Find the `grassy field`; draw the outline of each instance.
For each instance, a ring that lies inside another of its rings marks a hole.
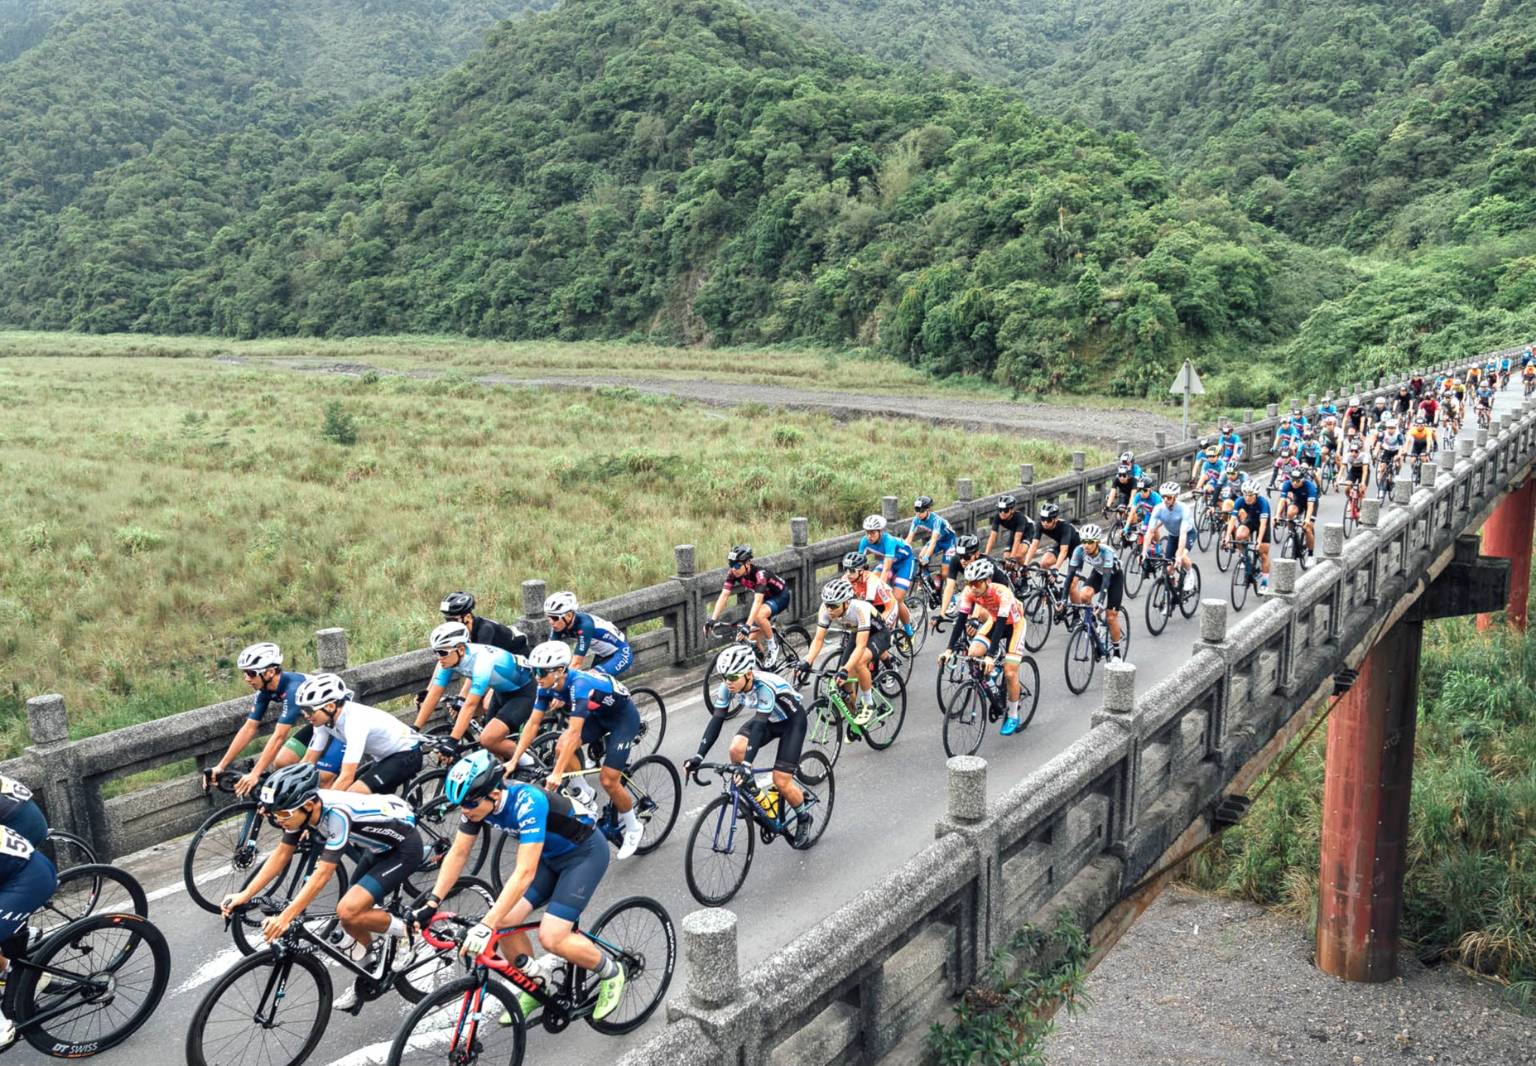
[[[1069,465],[1069,448],[885,420],[848,422],[750,407],[722,411],[619,389],[586,394],[401,378],[312,378],[196,360],[146,357],[0,357],[0,464],[0,661],[0,755],[24,744],[24,698],[53,690],[66,695],[75,735],[86,735],[242,693],[232,676],[233,655],[251,640],[277,639],[310,666],[312,631],[335,624],[349,629],[355,662],[421,646],[445,590],[471,587],[492,617],[520,614],[520,581],[536,576],[592,600],[670,575],[674,543],[695,543],[703,566],[743,539],[767,551],[787,543],[789,516],[809,515],[813,539],[851,530],[882,494],[951,496],[956,476],[973,476],[979,494],[1015,484],[1019,462],[1035,462],[1042,478]]]

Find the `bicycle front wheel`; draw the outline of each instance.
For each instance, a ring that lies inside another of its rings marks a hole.
[[[1219,572],[1226,573],[1231,566],[1236,551],[1235,546],[1224,538],[1216,543],[1215,558]]]
[[[1037,709],[1040,695],[1040,675],[1038,666],[1033,657],[1025,655],[1021,660],[1017,673],[1019,688],[1019,701],[1020,731],[1031,723]],[[1128,635],[1128,629],[1123,631]]]
[[[273,833],[269,834],[266,846],[261,845],[262,822],[257,814],[255,801],[241,801],[217,811],[204,821],[191,839],[183,864],[183,879],[189,896],[198,907],[211,913],[219,913],[223,898],[238,889],[254,871],[259,869],[271,851]]]
[[[1179,604],[1179,608],[1185,619],[1193,617],[1199,605],[1202,589],[1201,573],[1197,564],[1192,563],[1189,572],[1182,576],[1183,590]]]
[[[1043,589],[1037,589],[1029,594],[1023,605],[1025,617],[1025,628],[1024,643],[1027,650],[1031,652],[1039,651],[1047,641],[1054,622],[1054,613],[1049,593]]]
[[[513,991],[497,980],[470,975],[445,985],[415,1006],[398,1029],[386,1061],[389,1066],[520,1066],[526,1052],[526,1024]],[[510,1024],[499,1024],[503,1016],[508,1015]]]
[[[1173,610],[1166,576],[1159,575],[1155,580],[1145,608],[1146,622],[1150,633],[1154,636],[1161,635]]]
[[[58,931],[29,956],[29,965],[12,967],[12,979],[18,982],[14,1000],[14,1022],[34,1048],[48,1055],[67,1058],[90,1056],[121,1044],[146,1022],[163,997],[170,974],[170,951],[164,936],[153,924],[134,914],[95,914]],[[38,988],[45,973],[50,977],[46,987]]]
[[[807,743],[826,756],[830,764],[835,765],[842,749],[843,741],[843,732],[841,715],[828,696],[822,695],[813,702],[807,713]]]
[[[626,980],[622,996],[617,1007],[601,1021],[587,1016],[588,1024],[598,1032],[611,1035],[628,1033],[643,1024],[662,1002],[675,970],[677,951],[676,932],[669,914],[660,903],[647,897],[637,896],[621,900],[607,909],[588,930],[589,937],[600,944],[624,968]]]
[[[875,717],[861,730],[870,747],[876,750],[886,750],[894,742],[903,725],[906,711],[906,688],[903,677],[887,669],[876,676],[874,685],[876,710]]]
[[[968,680],[968,673],[961,657],[957,654],[936,670],[936,696],[940,711],[947,716],[952,713],[951,701],[955,699]]]
[[[269,949],[241,959],[210,988],[195,1010],[187,1034],[185,1049],[188,1066],[298,1066],[308,1058],[322,1037],[331,1012],[332,984],[323,962],[310,953],[276,951]]]
[[[1124,589],[1126,597],[1133,599],[1139,595],[1146,577],[1146,570],[1139,549],[1134,545],[1130,548],[1127,560],[1124,565]]]
[[[1245,550],[1237,556],[1236,562],[1231,571],[1230,586],[1230,599],[1235,611],[1240,611],[1246,602],[1251,579],[1252,567],[1251,558]]]
[[[969,679],[952,696],[949,712],[946,716],[943,731],[943,743],[945,754],[950,757],[972,755],[979,749],[989,722],[989,696],[981,684]]]
[[[912,639],[914,654],[921,652],[925,645],[929,634],[929,619],[930,607],[928,590],[921,586],[921,579],[915,583],[907,599],[909,613],[914,632]]]
[[[705,906],[723,906],[740,890],[748,874],[754,853],[755,835],[752,817],[746,810],[733,808],[732,795],[724,793],[711,801],[697,819],[690,832],[685,865],[686,880],[690,893],[696,901]]]
[[[681,780],[675,767],[666,757],[651,755],[636,761],[622,778],[624,786],[632,798],[636,815],[643,826],[642,842],[637,849],[637,854],[648,854],[661,845],[670,833],[678,816],[681,794]]]
[[[1096,659],[1092,645],[1093,635],[1088,627],[1079,627],[1074,629],[1065,649],[1064,658],[1064,673],[1068,689],[1074,694],[1081,694],[1087,689],[1094,671]]]
[[[1203,551],[1208,550],[1211,544],[1214,531],[1212,519],[1213,510],[1208,506],[1206,513],[1202,514],[1198,523],[1196,538],[1199,549]]]

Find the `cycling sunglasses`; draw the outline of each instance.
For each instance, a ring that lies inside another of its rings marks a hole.
[[[243,671],[244,676],[247,678],[252,678],[259,677],[265,671],[248,669]]]
[[[722,674],[723,679],[728,683],[737,681],[747,676],[745,672],[739,673],[730,673]]]
[[[448,649],[442,649],[434,650],[433,654],[436,658],[441,659],[445,658],[455,653],[459,649],[455,648]]]

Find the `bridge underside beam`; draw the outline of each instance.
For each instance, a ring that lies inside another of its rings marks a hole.
[[[1381,982],[1396,976],[1403,878],[1406,862],[1422,621],[1406,617],[1393,625],[1365,658],[1356,682],[1334,709],[1328,723],[1316,952],[1317,964],[1324,971],[1352,981]]]
[[[1483,527],[1482,548],[1483,555],[1508,559],[1510,563],[1509,596],[1506,611],[1507,623],[1523,632],[1526,628],[1529,580],[1532,558],[1532,543],[1536,525],[1536,478],[1528,478],[1501,501]],[[1478,629],[1486,629],[1491,623],[1491,614],[1483,613],[1478,616]]]

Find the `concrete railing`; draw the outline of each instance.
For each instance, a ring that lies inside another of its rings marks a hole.
[[[1456,555],[1476,556],[1474,531],[1508,488],[1529,476],[1536,453],[1536,402],[1526,402],[1519,412],[1440,454],[1417,491],[1403,478],[1390,502],[1366,501],[1361,530],[1348,540],[1337,523],[1322,528],[1316,565],[1301,573],[1292,559],[1273,562],[1271,595],[1234,621],[1225,600],[1202,601],[1200,635],[1185,666],[1145,692],[1136,692],[1134,665],[1111,663],[1091,732],[988,805],[984,762],[977,758],[950,759],[949,814],[938,824],[936,841],[791,943],[737,977],[733,917],[725,912],[697,912],[683,920],[684,948],[692,968],[686,996],[669,1003],[669,1029],[621,1059],[621,1066],[730,1062],[745,1066],[928,1061],[924,1034],[986,966],[992,952],[1026,923],[1047,929],[1063,911],[1092,929],[1192,831],[1199,833],[1230,782],[1330,686],[1335,672],[1358,659]]]
[[[63,700],[47,695],[27,703],[31,744],[21,758],[0,764],[0,771],[34,784],[54,825],[86,836],[103,856],[111,857],[190,832],[209,814],[209,803],[191,776],[103,799],[111,784],[126,776],[189,760],[205,766],[220,756],[252,704],[248,696],[77,741],[70,741]],[[701,624],[719,593],[724,569],[697,570],[693,546],[681,545],[674,550],[674,576],[666,581],[584,606],[628,630],[650,626],[634,639],[640,672],[698,663],[721,643],[704,638]],[[1020,466],[1018,485],[976,498],[971,478],[958,480],[955,503],[939,510],[962,531],[984,527],[1003,491],[1016,496],[1030,514],[1046,501],[1057,501],[1071,517],[1099,510],[1114,469],[1112,464],[1087,469],[1083,452],[1076,452],[1072,472],[1037,483],[1032,465]],[[819,587],[859,538],[858,533],[811,542],[806,518],[792,518],[789,548],[758,557],[790,582],[795,617],[811,614]],[[421,689],[429,678],[433,663],[426,651],[415,651],[343,670],[363,701],[380,702]],[[1138,462],[1158,479],[1185,472],[1197,445],[1191,440],[1168,443],[1159,435],[1158,446],[1139,455]],[[1251,455],[1264,455],[1280,422],[1278,405],[1271,405],[1262,419],[1252,410],[1235,423]],[[524,581],[522,626],[536,639],[548,633],[542,610],[546,582]],[[317,633],[316,664],[321,669],[342,669],[347,661],[345,634],[336,629]],[[1367,398],[1396,389],[1382,378],[1374,389],[1361,382],[1328,395],[1343,399],[1355,393]],[[900,536],[907,528],[896,497],[884,497],[878,505]],[[1315,414],[1319,398],[1314,395],[1302,407]]]

